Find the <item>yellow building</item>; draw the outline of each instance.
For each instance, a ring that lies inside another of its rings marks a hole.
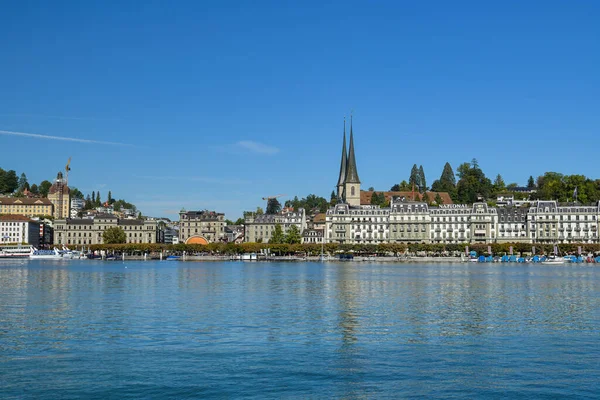
[[[0,197],[0,214],[13,214],[24,215],[28,217],[43,215],[53,215],[53,204],[48,198],[32,198]]]
[[[70,190],[65,179],[64,180],[62,172],[59,172],[55,181],[49,190],[48,194],[48,198],[54,206],[54,211],[53,215],[55,219],[59,219],[68,218],[70,215]]]

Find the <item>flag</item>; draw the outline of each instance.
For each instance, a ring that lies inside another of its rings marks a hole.
[[[582,247],[580,246],[578,246],[578,254],[581,255],[582,253]]]
[[[513,246],[510,246],[509,251],[512,256],[513,254]]]
[[[578,189],[576,186],[573,193],[573,198],[575,198],[576,200],[578,193]]]

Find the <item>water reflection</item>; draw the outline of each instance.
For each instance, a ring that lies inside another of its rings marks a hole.
[[[191,385],[219,388],[231,397],[256,390],[276,384],[290,388],[296,380],[336,397],[355,397],[367,392],[376,398],[382,380],[421,382],[407,388],[426,397],[424,381],[433,387],[441,370],[450,376],[446,384],[456,388],[473,387],[473,380],[486,387],[493,386],[498,376],[510,376],[519,380],[518,367],[527,366],[526,373],[535,376],[549,359],[555,367],[544,373],[560,378],[555,371],[567,362],[585,373],[599,356],[597,332],[600,328],[599,268],[585,266],[553,267],[529,265],[443,265],[340,263],[142,263],[107,263],[82,261],[67,264],[32,262],[17,264],[0,264],[0,349],[6,361],[0,364],[0,373],[14,383],[33,370],[49,383],[52,376],[79,371],[105,371],[105,386],[119,380],[114,371],[132,370],[141,381],[178,372],[177,378]],[[24,360],[34,360],[53,374],[45,375],[29,363],[23,371]],[[245,392],[229,393],[223,382],[231,382]],[[288,397],[303,397],[296,392]],[[257,376],[270,377],[262,382]]]

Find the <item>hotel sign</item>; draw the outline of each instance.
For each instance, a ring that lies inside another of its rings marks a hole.
[[[469,206],[465,204],[440,204],[439,207],[441,209],[464,209],[469,208]]]

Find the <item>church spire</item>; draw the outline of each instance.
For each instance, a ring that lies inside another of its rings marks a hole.
[[[346,169],[345,183],[355,183],[360,184],[360,182],[357,171],[355,156],[354,151],[353,135],[352,118],[351,114],[350,138],[350,142],[348,155],[348,159]]]
[[[339,177],[337,185],[338,192],[337,194],[339,199],[343,198],[343,186],[345,182],[346,174],[347,155],[346,148],[346,133],[345,116],[344,118],[343,139],[342,152]]]

